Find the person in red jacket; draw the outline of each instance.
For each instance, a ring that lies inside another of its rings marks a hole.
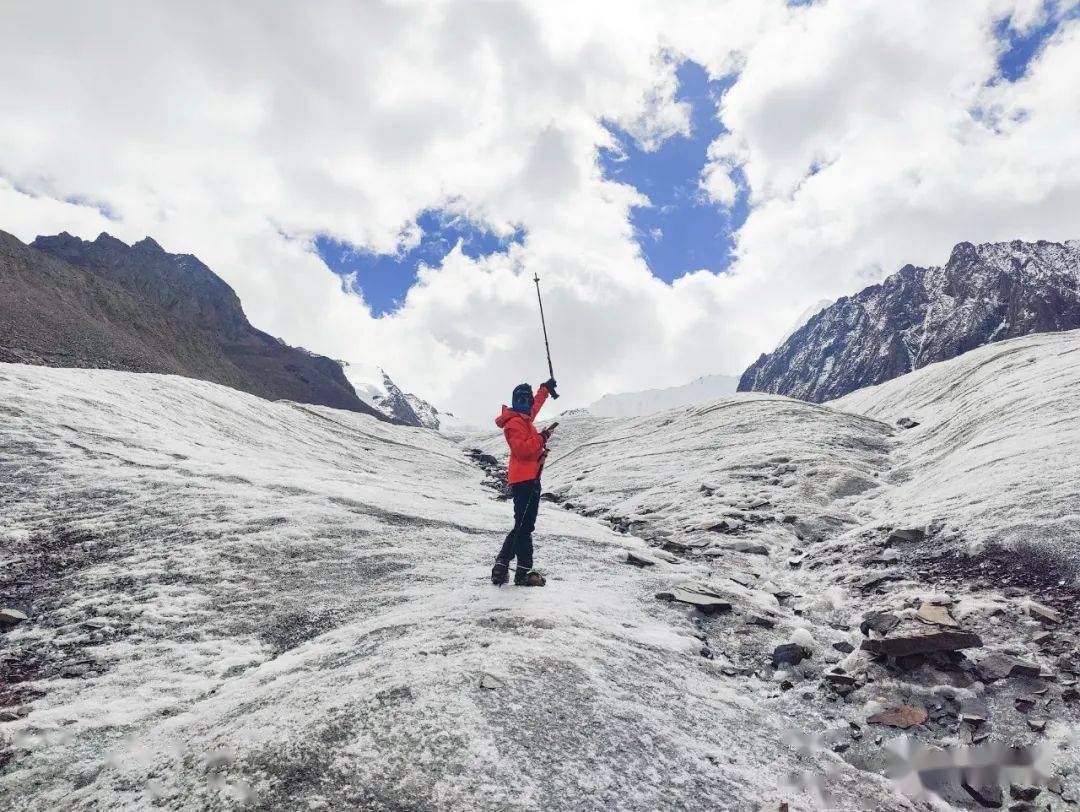
[[[541,432],[536,429],[533,421],[549,395],[556,395],[554,378],[541,385],[535,396],[530,385],[524,382],[513,390],[511,407],[503,405],[501,415],[495,419],[496,425],[502,429],[510,450],[508,477],[514,503],[514,527],[508,534],[496,558],[491,575],[492,584],[501,585],[507,582],[510,561],[517,556],[514,585],[531,586],[542,586],[546,583],[543,575],[533,568],[533,547],[532,536],[538,512],[541,492],[540,476],[547,452],[546,444],[550,434],[548,430]]]

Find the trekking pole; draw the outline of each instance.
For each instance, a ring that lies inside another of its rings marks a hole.
[[[554,376],[551,359],[547,332],[539,284],[539,278],[538,274],[534,272],[534,281],[536,285],[544,338],[550,378],[554,381]],[[558,399],[559,395],[553,392],[551,394],[554,399]]]

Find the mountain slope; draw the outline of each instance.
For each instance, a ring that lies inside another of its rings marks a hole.
[[[815,315],[771,353],[762,355],[741,377],[738,391],[766,391],[817,402],[833,399],[865,386],[877,384],[932,363],[948,359],[988,343],[1029,334],[1080,328],[1080,240],[1063,243],[1014,241],[1009,243],[957,244],[944,267],[922,268],[908,265],[879,284],[840,300]]]
[[[646,415],[667,409],[702,402],[735,393],[738,382],[738,377],[720,374],[703,376],[683,385],[667,388],[605,395],[587,407],[588,411],[595,415],[605,417],[626,417]]]
[[[357,398],[336,361],[288,345],[250,325],[236,295],[228,285],[193,256],[168,254],[149,238],[130,246],[104,233],[91,243],[66,234],[37,238],[30,247],[0,231],[0,283],[5,294],[0,299],[0,360],[57,366],[87,367],[176,374],[216,382],[264,397],[322,404],[381,416]]]
[[[6,634],[0,708],[21,708],[0,725],[0,807],[6,809],[235,808],[250,800],[259,808],[468,809],[753,808],[758,801],[810,809],[814,793],[784,786],[787,774],[812,769],[845,808],[908,809],[888,783],[820,754],[806,754],[787,737],[788,720],[764,713],[754,696],[730,685],[718,664],[701,656],[695,628],[651,594],[687,568],[679,564],[646,573],[621,562],[645,544],[570,512],[545,509],[537,548],[553,576],[544,590],[492,588],[485,572],[510,516],[460,449],[433,432],[378,423],[326,407],[267,402],[224,387],[185,378],[0,364],[0,472],[20,482],[18,498],[0,500],[1,594],[30,618]]]

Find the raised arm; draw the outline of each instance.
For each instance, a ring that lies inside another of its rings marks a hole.
[[[541,408],[546,401],[549,395],[555,391],[556,382],[552,379],[549,379],[539,387],[532,406],[531,414],[531,418],[535,418]]]

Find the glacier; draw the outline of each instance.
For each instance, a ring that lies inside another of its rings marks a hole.
[[[552,444],[536,541],[538,565],[550,574],[545,589],[493,588],[486,569],[509,523],[509,506],[494,496],[467,451],[503,454],[502,436],[490,431],[458,439],[327,407],[268,401],[209,383],[165,375],[0,364],[0,585],[4,602],[29,616],[4,634],[0,711],[0,807],[15,810],[66,808],[660,809],[964,808],[971,800],[957,784],[936,788],[886,777],[885,754],[914,744],[956,750],[976,745],[938,703],[979,701],[995,741],[1043,751],[1040,767],[1057,782],[1041,796],[1065,809],[1078,788],[1077,705],[1065,698],[1075,646],[1059,657],[1032,641],[1042,630],[1031,606],[1047,604],[1062,615],[1056,638],[1074,641],[1078,530],[1080,331],[1005,340],[824,405],[751,392],[640,417],[564,416]],[[902,672],[861,652],[860,621],[868,611],[890,610],[905,618],[945,592],[954,617],[985,644],[961,660],[929,661]],[[1047,676],[1041,732],[1013,709],[1014,694],[1039,682],[981,681],[987,655],[1017,650]],[[712,615],[656,598],[688,582],[709,584],[733,609]],[[869,723],[868,716],[902,699],[934,711],[923,727],[902,731]],[[837,667],[865,682],[848,698],[830,692],[826,671]],[[784,643],[803,645],[812,656],[791,667],[774,668],[769,658]],[[889,542],[903,528],[921,528],[923,541]],[[643,569],[626,563],[630,554],[651,560]]]

